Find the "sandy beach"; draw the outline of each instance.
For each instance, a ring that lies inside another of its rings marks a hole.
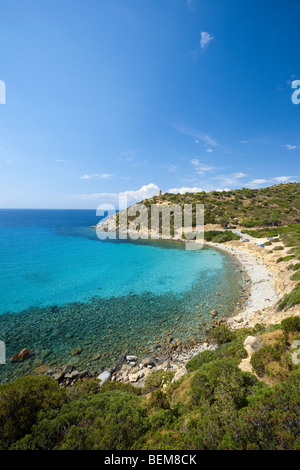
[[[250,290],[248,299],[243,309],[227,321],[228,325],[233,328],[237,328],[243,326],[253,326],[257,323],[262,323],[266,325],[280,323],[283,318],[295,315],[300,313],[300,306],[298,305],[285,311],[278,311],[277,307],[278,303],[284,296],[292,291],[297,283],[290,280],[291,272],[288,268],[290,263],[277,263],[278,258],[286,255],[289,248],[284,248],[284,250],[270,253],[267,247],[256,246],[255,243],[264,244],[267,239],[261,239],[257,240],[252,237],[249,242],[235,241],[228,242],[221,244],[206,242],[206,245],[223,250],[236,257],[247,274],[251,281],[250,286]]]

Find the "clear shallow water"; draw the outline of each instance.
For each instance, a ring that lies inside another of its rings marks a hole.
[[[124,350],[134,353],[143,354],[152,346],[163,341],[163,332],[170,331],[174,338],[185,340],[198,336],[210,320],[209,311],[216,307],[222,316],[233,314],[242,284],[242,279],[234,259],[219,251],[209,248],[198,251],[187,251],[182,244],[165,242],[150,244],[99,241],[90,226],[98,222],[94,211],[0,210],[0,333],[7,345],[8,357],[25,347],[37,349],[35,358],[18,366],[10,364],[0,367],[0,377],[6,375],[11,377],[21,371],[34,367],[36,361],[52,362],[53,366],[74,361],[78,366],[96,369],[110,363]],[[76,346],[82,347],[82,353],[74,358],[69,352]],[[102,355],[99,364],[92,361],[94,354]],[[216,296],[217,291],[223,295]]]

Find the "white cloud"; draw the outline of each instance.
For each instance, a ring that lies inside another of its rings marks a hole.
[[[157,192],[160,188],[155,184],[154,183],[150,183],[150,184],[142,186],[140,189],[135,191],[133,190],[122,192],[121,191],[120,195],[125,196],[127,196],[128,200],[131,200],[137,202],[152,197],[157,194]]]
[[[258,185],[266,183],[269,180],[263,179],[255,179],[251,181],[249,181],[251,182],[247,184],[251,185],[249,184],[254,185]]]
[[[117,193],[96,193],[76,195],[70,197],[86,201],[94,201],[97,203],[113,203],[118,204],[119,197],[127,197],[128,205],[129,205],[154,196],[156,195],[159,188],[156,184],[152,183],[143,186],[138,190],[128,190],[123,192]]]
[[[295,181],[296,177],[286,176],[278,176],[280,177],[276,177],[267,179],[255,179],[246,184],[248,185],[247,186],[255,188],[257,188],[261,185],[266,184],[270,185],[274,184],[287,183],[294,179]]]
[[[283,183],[289,182],[292,178],[291,176],[281,176],[273,178],[273,180],[274,182]]]
[[[232,176],[233,179],[237,179],[246,177],[249,175],[246,175],[246,174],[242,172],[237,172],[239,173],[234,173]]]
[[[181,188],[175,188],[169,189],[167,192],[169,193],[178,194],[192,193],[202,192],[203,191],[201,188],[197,187],[183,187]]]
[[[210,148],[209,147],[206,151],[209,153],[212,153],[214,151]]]
[[[246,140],[240,141],[242,144],[247,144],[249,142]]]
[[[54,161],[60,163],[71,163],[71,161],[60,159],[56,159],[52,161]]]
[[[198,159],[192,159],[191,162],[191,164],[195,167],[197,174],[202,175],[206,174],[204,173],[206,172],[210,172],[215,170],[215,167],[206,165],[206,164],[201,163]]]
[[[201,34],[200,45],[202,49],[205,49],[208,45],[214,38],[213,36],[212,36],[207,32],[202,31]]]
[[[239,180],[248,176],[244,173],[242,172],[238,172],[228,175],[224,175],[216,176],[215,179],[219,181],[221,185],[227,187],[231,186],[233,187],[237,187],[241,184]]]
[[[297,146],[289,144],[287,144],[286,147],[287,150],[293,150],[297,148]]]
[[[195,139],[194,142],[197,143],[203,142],[205,146],[211,148],[219,147],[219,144],[211,137],[207,134],[200,131],[182,126],[179,126],[175,128],[180,132],[184,134],[192,137]]]
[[[105,173],[103,174],[92,174],[90,175],[86,174],[80,177],[82,179],[88,180],[91,179],[109,179],[115,175],[111,174]]]

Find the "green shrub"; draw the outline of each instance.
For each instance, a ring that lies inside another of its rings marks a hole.
[[[277,261],[277,263],[281,262],[285,262],[289,261],[295,257],[294,255],[289,255],[287,256],[278,258]]]
[[[192,379],[190,387],[191,404],[194,406],[198,406],[201,399],[206,400],[210,400],[213,395],[214,387],[212,381],[209,376],[207,372],[201,369],[197,371]]]
[[[151,392],[158,388],[160,388],[166,386],[170,384],[173,378],[175,372],[171,372],[165,371],[161,369],[152,373],[146,378],[145,382],[144,391],[147,393]]]
[[[289,317],[283,320],[282,320],[281,324],[284,334],[287,335],[291,332],[300,332],[300,316],[297,316],[293,317]]]
[[[20,450],[28,450],[32,449],[45,450],[127,450],[131,448],[134,442],[142,436],[150,428],[145,408],[141,406],[141,398],[131,394],[114,391],[92,395],[66,404],[58,411],[51,411],[39,415],[39,421],[33,429],[32,433],[14,444],[13,449]]]
[[[253,353],[250,361],[254,371],[259,377],[263,377],[268,371],[268,366],[270,362],[275,361],[280,362],[282,351],[283,353],[282,347],[275,347],[270,345],[266,345],[257,351]]]
[[[199,406],[205,402],[224,413],[233,409],[239,409],[247,404],[247,396],[249,395],[251,387],[257,382],[256,378],[250,374],[246,374],[241,371],[234,360],[227,358],[221,359],[205,364],[196,372],[191,381],[190,389],[191,403],[194,406]]]
[[[204,364],[214,360],[215,357],[214,352],[210,351],[203,351],[192,358],[186,365],[187,370],[190,371],[194,371],[198,369]]]
[[[159,389],[155,390],[154,390],[151,395],[150,404],[151,407],[160,408],[165,409],[163,410],[170,409],[170,404],[166,394]]]
[[[74,400],[86,395],[91,394],[96,394],[100,392],[99,383],[99,381],[95,378],[90,378],[86,380],[84,380],[81,382],[77,382],[70,388],[66,389],[66,393],[68,400]]]
[[[264,330],[265,329],[264,325],[263,325],[259,323],[255,324],[254,328],[255,332],[260,332]]]
[[[211,241],[215,243],[224,243],[228,241],[235,240],[239,240],[240,238],[239,236],[234,234],[231,230],[227,230],[225,231],[205,231],[204,233],[204,237],[206,241]]]
[[[289,278],[293,281],[299,281],[300,279],[300,270],[296,272]]]
[[[0,448],[5,449],[9,447],[12,443],[21,438],[30,432],[32,427],[36,422],[39,413],[43,411],[59,409],[66,400],[65,393],[60,389],[55,381],[47,376],[40,377],[26,376],[18,379],[14,382],[5,384],[0,386]]]
[[[261,392],[250,400],[250,405],[240,411],[238,418],[231,421],[230,425],[227,425],[219,442],[218,448],[229,450],[299,450],[300,428],[299,424],[300,420],[299,393],[300,395],[300,370],[291,373],[288,379],[283,383],[267,389]]]
[[[128,383],[118,382],[113,381],[109,381],[100,389],[100,393],[104,393],[108,392],[115,391],[132,394],[137,395],[141,395],[141,389],[134,386]],[[98,384],[98,389],[99,387],[99,382]]]
[[[300,283],[298,284],[297,284],[293,291],[289,294],[286,294],[284,298],[280,303],[278,309],[279,307],[279,310],[287,309],[291,307],[300,303]]]
[[[225,344],[230,342],[234,340],[235,336],[234,332],[224,325],[221,325],[217,327],[210,330],[209,334],[209,338],[214,341],[219,345]]]

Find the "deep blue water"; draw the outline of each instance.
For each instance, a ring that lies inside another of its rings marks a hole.
[[[233,313],[238,297],[242,281],[236,262],[226,254],[210,248],[194,251],[185,250],[182,244],[169,242],[143,243],[131,243],[122,241],[99,241],[92,226],[99,222],[94,210],[0,210],[0,333],[6,341],[9,355],[25,347],[37,349],[36,360],[45,356],[45,349],[49,361],[55,364],[77,361],[81,367],[97,367],[91,360],[96,353],[101,355],[101,366],[115,360],[118,354],[129,348],[130,352],[145,351],[156,342],[162,331],[170,330],[175,338],[185,340],[199,335],[199,314],[210,320],[209,311],[216,307],[223,316]],[[0,374],[15,375],[19,366],[8,364],[0,368]],[[81,346],[83,350],[80,356],[74,357],[68,353],[76,346]],[[34,363],[29,361],[19,368],[34,367]],[[217,291],[223,295],[216,297]]]

